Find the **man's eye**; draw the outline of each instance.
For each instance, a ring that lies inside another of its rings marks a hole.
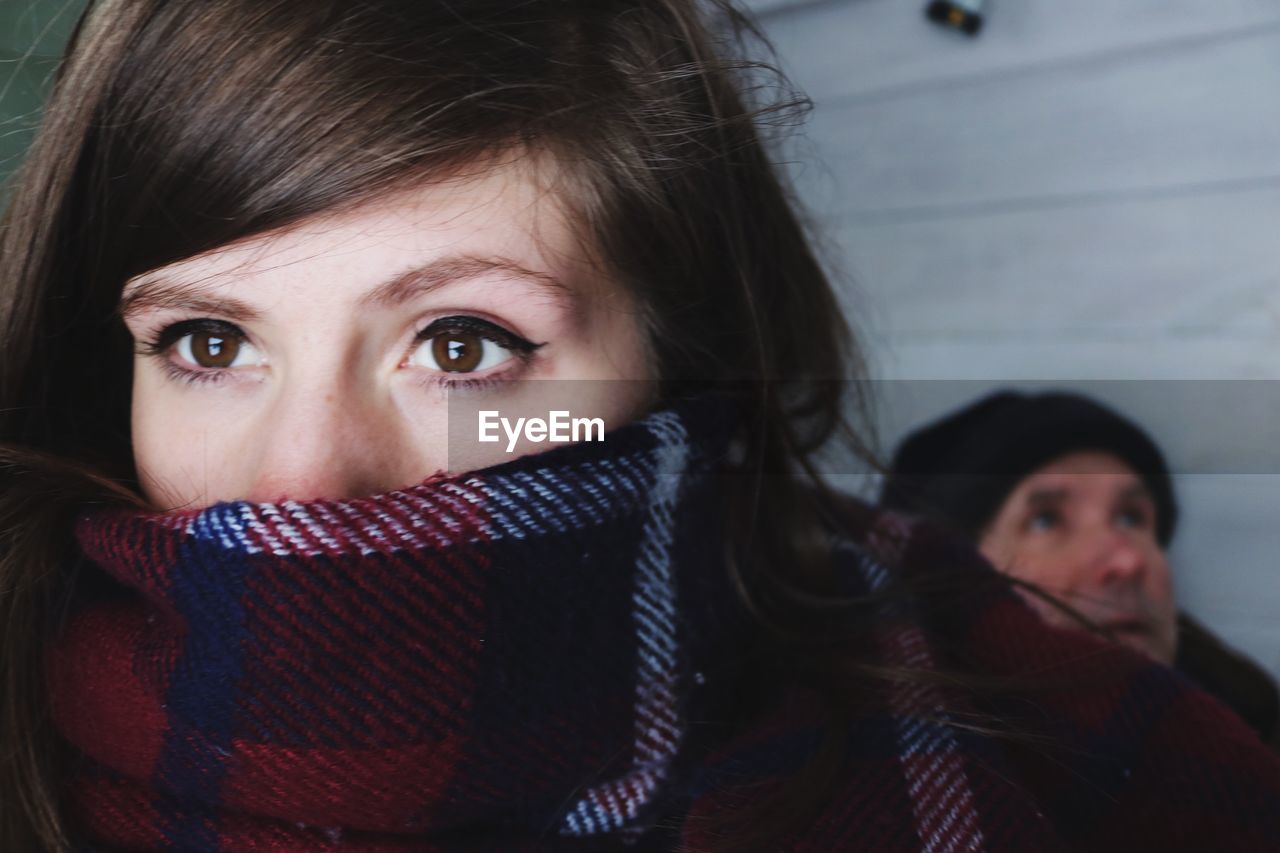
[[[410,364],[445,373],[470,373],[487,371],[500,366],[516,356],[526,356],[539,346],[486,321],[471,317],[452,317],[437,321],[418,335],[419,344],[407,360]]]
[[[1148,516],[1143,510],[1137,509],[1121,510],[1117,515],[1117,524],[1122,527],[1134,529],[1142,529],[1148,526]]]
[[[1028,518],[1027,528],[1032,531],[1047,531],[1056,528],[1060,522],[1060,516],[1056,511],[1048,510],[1043,510],[1035,513]]]

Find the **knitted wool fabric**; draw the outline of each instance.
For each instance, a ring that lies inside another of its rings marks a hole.
[[[691,712],[710,688],[707,631],[726,637],[715,611],[733,611],[706,474],[728,441],[720,407],[703,402],[615,431],[602,443],[576,445],[365,500],[219,504],[199,512],[157,515],[103,511],[83,517],[77,531],[83,552],[123,587],[120,596],[101,596],[74,616],[51,658],[55,722],[86,760],[73,786],[74,805],[95,840],[124,848],[197,850],[428,849],[425,839],[485,839],[596,838],[652,823],[659,792],[679,759]],[[697,441],[690,438],[687,421],[698,420]]]
[[[159,515],[97,510],[77,526],[83,552],[112,580],[86,593],[49,656],[54,721],[79,758],[67,786],[70,815],[91,849],[214,851],[702,850],[722,836],[722,816],[748,821],[805,766],[825,736],[827,713],[811,690],[782,684],[749,714],[727,707],[745,626],[723,563],[723,487],[713,475],[730,431],[719,407],[696,404],[651,416],[596,443],[574,446],[365,500],[220,504],[199,512]],[[965,729],[976,708],[969,697],[928,678],[870,688],[847,728],[833,793],[769,850],[1117,850],[1280,849],[1280,766],[1230,713],[1162,667],[1042,625],[971,551],[893,516],[861,513],[832,557],[845,594],[884,592],[894,576],[964,578],[966,598],[892,597],[870,624],[873,662],[925,674],[961,663],[996,677],[1034,675],[1034,691],[994,697],[981,711],[1033,724],[1038,741],[1001,741]]]

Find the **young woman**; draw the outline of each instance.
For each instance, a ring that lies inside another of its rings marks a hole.
[[[812,454],[843,430],[844,378],[861,372],[833,295],[757,134],[762,109],[739,94],[756,72],[718,59],[711,32],[738,19],[690,1],[107,0],[92,5],[77,32],[37,141],[13,189],[0,246],[0,625],[1,848],[230,850],[679,849],[1049,849],[1280,843],[1280,769],[1223,710],[1161,668],[1047,630],[963,547],[828,493]],[[542,449],[559,410],[608,425],[607,438]],[[480,440],[484,421],[526,424],[507,444]]]

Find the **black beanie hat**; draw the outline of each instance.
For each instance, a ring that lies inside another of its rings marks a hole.
[[[1161,546],[1167,547],[1176,526],[1177,509],[1167,465],[1158,448],[1138,426],[1109,409],[1080,395],[1062,392],[1035,393],[997,392],[910,434],[897,449],[881,492],[881,504],[888,508],[931,516],[976,539],[997,513],[1006,498],[1028,474],[1072,452],[1092,450],[1112,453],[1130,466],[1146,485],[1156,506],[1156,535]]]

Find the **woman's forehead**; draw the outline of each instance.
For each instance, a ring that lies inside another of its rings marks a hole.
[[[319,270],[373,286],[385,285],[416,269],[441,268],[473,274],[486,268],[495,273],[514,273],[553,281],[574,277],[574,267],[586,263],[581,241],[572,228],[559,197],[545,186],[539,172],[519,162],[460,177],[427,182],[401,192],[386,194],[342,211],[322,214],[277,231],[251,237],[137,276],[126,284],[121,304],[136,303],[140,294],[199,289],[210,296],[243,282],[289,279],[304,283],[306,276]]]

